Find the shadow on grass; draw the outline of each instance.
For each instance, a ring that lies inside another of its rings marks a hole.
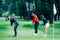
[[[7,25],[0,25],[0,30],[7,30]]]
[[[25,28],[34,29],[34,25],[30,24],[24,24],[23,27]],[[53,30],[52,32],[53,28],[53,25],[49,25],[51,26],[48,28],[48,33],[49,35],[53,35]],[[39,24],[39,25],[38,29],[42,32],[44,32],[44,28],[43,24]]]
[[[23,27],[27,28],[34,29],[34,25],[30,24],[24,24]],[[39,27],[38,27],[41,31],[43,27],[43,24],[39,24]]]
[[[60,29],[60,24],[54,24],[54,28],[56,28]]]
[[[23,25],[23,27],[33,29],[34,28],[32,24],[27,24]]]

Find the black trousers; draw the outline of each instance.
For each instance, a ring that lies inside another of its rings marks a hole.
[[[17,34],[17,29],[18,25],[15,25],[14,30],[15,35],[14,36],[18,35]]]
[[[35,30],[36,35],[38,31],[39,22],[36,22],[34,26]]]

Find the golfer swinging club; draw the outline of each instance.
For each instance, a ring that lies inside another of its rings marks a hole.
[[[44,28],[44,36],[47,36],[47,30],[49,26],[49,23],[43,15],[41,15],[42,20],[43,18]]]
[[[6,17],[10,20],[11,26],[12,26],[14,22],[14,33],[15,33],[13,37],[16,37],[17,35],[17,28],[19,24],[15,19],[10,16]]]
[[[32,22],[34,25],[35,32],[34,35],[37,36],[38,30],[39,22],[39,18],[38,20],[37,14],[36,16],[33,12],[32,14],[33,20]]]

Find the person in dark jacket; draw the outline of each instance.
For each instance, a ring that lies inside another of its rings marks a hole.
[[[17,28],[19,24],[15,19],[10,16],[6,17],[9,19],[7,20],[10,20],[11,27],[14,23],[14,33],[15,33],[13,37],[16,37],[17,35]]]

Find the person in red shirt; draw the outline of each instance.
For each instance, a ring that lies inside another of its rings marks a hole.
[[[37,35],[38,32],[39,20],[37,16],[37,14],[36,16],[33,12],[32,14],[33,20],[32,22],[34,25],[35,32],[34,35]]]

